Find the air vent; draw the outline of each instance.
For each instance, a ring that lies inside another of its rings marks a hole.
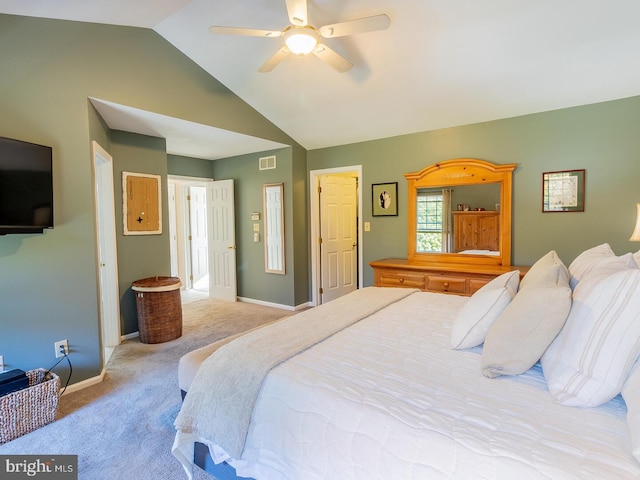
[[[270,156],[266,157],[260,157],[259,160],[259,170],[263,170],[274,169],[276,168],[276,156]]]

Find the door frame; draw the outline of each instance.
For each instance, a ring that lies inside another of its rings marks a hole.
[[[178,270],[177,275],[182,281],[183,289],[188,290],[193,289],[193,283],[191,279],[191,256],[188,239],[190,232],[190,220],[188,198],[188,187],[193,185],[206,187],[209,183],[215,181],[211,178],[181,176],[177,175],[168,175],[166,183],[175,185],[175,225],[170,225],[170,230],[174,229],[176,236],[176,243]]]
[[[310,170],[310,204],[311,234],[310,239],[311,261],[311,305],[316,307],[319,303],[319,287],[321,284],[321,264],[320,247],[318,240],[320,233],[320,204],[318,196],[319,177],[325,175],[352,173],[357,179],[358,219],[357,230],[358,252],[357,262],[358,276],[358,288],[363,288],[363,255],[364,245],[362,232],[363,232],[362,194],[363,190],[362,185],[362,165],[349,166],[317,170]]]
[[[116,346],[120,344],[121,335],[119,293],[115,214],[115,199],[113,169],[113,159],[109,153],[96,142],[92,140],[92,152],[95,218],[97,277],[100,331],[101,337],[103,369],[105,368]],[[105,285],[105,279],[109,279],[112,285]]]

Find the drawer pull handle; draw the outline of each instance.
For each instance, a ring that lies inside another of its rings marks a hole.
[[[404,283],[404,278],[400,278],[399,281],[400,283]]]
[[[448,282],[444,282],[443,285],[446,289],[447,288],[449,287],[449,283]]]

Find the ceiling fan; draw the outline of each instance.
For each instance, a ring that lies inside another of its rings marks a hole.
[[[252,36],[271,38],[276,37],[284,37],[285,44],[257,70],[262,73],[270,72],[285,58],[291,54],[302,56],[311,53],[342,73],[348,71],[353,65],[349,61],[321,42],[320,38],[332,38],[386,29],[391,24],[388,16],[384,14],[376,15],[339,23],[325,25],[319,28],[314,27],[308,23],[307,0],[285,0],[289,20],[291,24],[282,30],[264,30],[222,26],[212,26],[208,29],[213,33]]]

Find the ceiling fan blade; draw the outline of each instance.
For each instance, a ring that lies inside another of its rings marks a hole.
[[[258,72],[263,73],[267,73],[273,70],[285,57],[289,55],[290,51],[286,46],[284,46],[281,48],[265,62],[262,66],[258,68]]]
[[[339,37],[354,34],[387,29],[390,24],[390,18],[385,14],[377,15],[339,23],[326,25],[320,28],[319,31],[322,37],[327,38]]]
[[[288,14],[289,20],[293,25],[300,26],[304,26],[308,24],[307,4],[307,0],[285,0]]]
[[[252,29],[237,27],[215,26],[211,26],[209,29],[210,32],[217,34],[221,34],[242,35],[246,36],[269,37],[278,37],[282,35],[281,31],[264,30]]]
[[[353,65],[350,62],[330,48],[323,44],[319,43],[313,51],[313,54],[319,58],[323,61],[331,66],[339,72],[343,73],[351,69]]]

